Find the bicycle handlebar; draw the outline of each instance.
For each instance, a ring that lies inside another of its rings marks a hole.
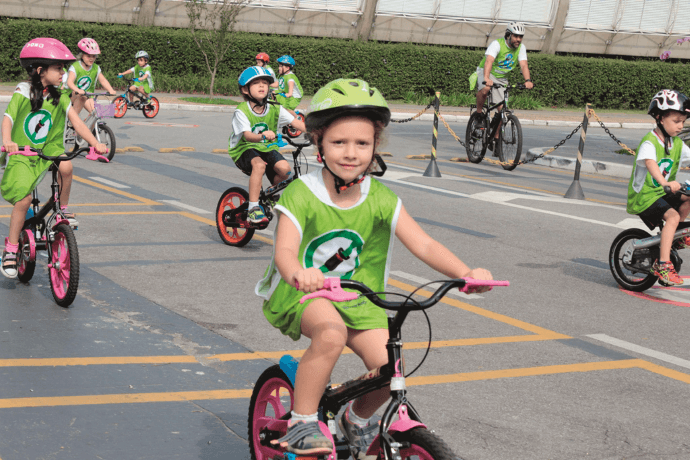
[[[19,146],[19,149],[24,149],[14,152],[10,152],[8,156],[14,155],[33,156],[37,156],[45,160],[54,162],[57,161],[68,161],[73,159],[85,152],[90,152],[84,157],[90,160],[105,162],[110,162],[107,158],[95,152],[94,147],[84,147],[72,152],[67,152],[63,155],[53,156],[47,156],[42,153],[42,149],[37,149],[27,146]],[[0,152],[5,152],[6,150],[4,146],[0,146]]]
[[[687,189],[690,185],[687,180],[685,183],[681,184],[681,187],[677,193],[680,193],[684,195],[689,195],[690,197],[690,189]],[[669,186],[663,186],[663,188],[664,192],[668,194],[672,193],[671,187]]]
[[[308,141],[305,143],[297,143],[293,141],[288,137],[284,135],[283,140],[284,141],[285,141],[291,145],[298,148],[304,148],[309,146],[313,144],[312,143]]]
[[[474,288],[484,286],[509,286],[509,281],[487,280],[478,280],[471,278],[457,279],[453,279],[446,281],[434,292],[430,298],[423,302],[418,303],[413,307],[408,305],[409,299],[399,302],[392,302],[381,299],[372,290],[362,283],[352,280],[342,280],[338,278],[326,278],[323,289],[303,296],[299,303],[304,303],[306,300],[319,297],[323,297],[335,301],[341,301],[352,300],[360,296],[352,292],[343,291],[343,288],[353,289],[366,296],[378,307],[390,310],[399,310],[403,309],[411,311],[427,309],[439,302],[444,295],[451,289],[457,287],[463,292],[471,292]]]
[[[510,85],[512,84],[505,85],[495,82],[491,81],[493,82],[492,86],[497,88],[516,89],[526,89],[526,86],[523,84],[516,84]],[[486,81],[481,82],[485,85],[486,85],[487,81]]]

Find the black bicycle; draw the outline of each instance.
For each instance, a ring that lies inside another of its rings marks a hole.
[[[116,118],[122,118],[126,113],[129,107],[136,110],[141,110],[146,118],[152,118],[156,116],[160,108],[160,104],[157,98],[151,95],[146,99],[141,93],[137,92],[131,91],[130,87],[134,80],[125,78],[126,84],[127,84],[125,92],[114,100],[115,111],[114,116]],[[122,76],[118,76],[118,78],[123,78]]]
[[[334,301],[350,300],[361,296],[355,292],[346,291],[342,288],[358,291],[379,307],[397,312],[394,317],[389,317],[388,363],[359,377],[339,385],[329,385],[320,400],[318,414],[323,434],[330,433],[334,447],[332,453],[321,456],[296,456],[286,452],[278,445],[272,442],[285,435],[294,401],[294,381],[296,370],[296,360],[287,354],[278,363],[265,370],[255,384],[249,407],[248,420],[249,446],[252,460],[288,460],[296,458],[325,459],[349,459],[351,452],[347,439],[336,437],[335,418],[344,405],[361,396],[390,385],[392,399],[384,412],[377,435],[366,455],[381,460],[460,460],[442,439],[422,423],[420,416],[407,398],[405,378],[414,372],[421,364],[409,374],[405,375],[402,349],[401,328],[409,313],[427,309],[438,303],[449,290],[456,288],[468,292],[479,286],[508,286],[508,281],[485,281],[470,279],[456,279],[441,281],[441,285],[430,298],[422,302],[413,301],[411,294],[400,302],[382,300],[379,295],[360,282],[335,278],[327,278],[324,283],[324,289],[304,296],[302,301],[309,298],[324,297]]]
[[[43,206],[39,207],[40,202],[36,188],[33,191],[31,204],[19,238],[19,247],[17,255],[17,278],[24,283],[29,282],[34,274],[38,249],[47,251],[50,286],[54,300],[59,306],[68,307],[72,304],[77,294],[80,270],[77,244],[72,227],[62,211],[59,199],[60,195],[60,185],[58,178],[60,161],[68,161],[88,151],[86,158],[97,161],[108,162],[107,158],[96,153],[93,148],[88,147],[79,149],[57,156],[45,156],[41,150],[28,147],[21,147],[17,152],[7,153],[11,155],[36,156],[52,162],[49,169],[52,173],[51,196]]]
[[[483,159],[487,149],[493,150],[493,155],[499,157],[502,167],[507,170],[513,170],[518,165],[522,151],[522,130],[519,120],[508,107],[509,95],[509,89],[526,89],[525,85],[504,85],[494,82],[493,86],[505,89],[503,100],[494,105],[493,104],[490,90],[487,101],[481,112],[476,111],[476,106],[471,104],[471,113],[466,132],[466,148],[468,160],[473,163],[480,163]],[[490,112],[496,110],[490,122]]]
[[[303,149],[312,143],[296,143],[286,137],[278,136],[277,143],[282,139],[297,148],[292,152],[294,167],[294,173],[285,180],[266,189],[262,188],[259,198],[259,203],[268,219],[265,223],[257,224],[251,223],[248,219],[248,205],[249,193],[242,187],[231,187],[222,194],[216,207],[216,224],[219,235],[225,244],[238,247],[246,245],[254,235],[255,230],[265,229],[274,217],[273,209],[280,196],[280,192],[286,188],[291,182],[301,175],[301,158]],[[244,171],[247,176],[251,173]]]

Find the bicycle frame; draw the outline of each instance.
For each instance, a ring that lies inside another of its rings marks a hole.
[[[63,221],[67,221],[61,210],[60,199],[60,188],[58,178],[60,161],[56,161],[50,169],[52,174],[51,193],[51,198],[39,208],[40,201],[38,197],[37,189],[32,190],[32,199],[31,204],[34,214],[31,218],[25,220],[24,224],[24,228],[34,229],[36,250],[46,250],[48,242],[51,242],[50,233],[46,230],[51,228]],[[46,217],[52,211],[52,213],[46,221]]]
[[[483,111],[488,119],[492,110],[497,110],[490,122],[490,128],[488,138],[495,137],[501,123],[500,122],[506,123],[508,114],[509,116],[513,112],[508,108],[509,92],[510,88],[517,88],[517,85],[501,85],[494,82],[494,86],[503,87],[505,88],[503,100],[492,106],[492,94],[489,90],[488,99],[488,109],[485,104]],[[471,106],[471,109],[474,108],[476,112],[476,106]]]
[[[85,119],[83,119],[84,124],[87,126],[88,130],[94,133],[96,138],[99,143],[103,142],[100,137],[100,131],[94,128],[98,125],[96,124],[102,123],[103,118],[100,117],[96,108],[97,100],[99,96],[104,96],[104,94],[87,93],[86,96],[93,96],[94,104],[94,110],[87,115]],[[78,135],[75,130],[74,134],[75,138],[75,144],[80,148],[87,147],[88,145],[81,136]]]

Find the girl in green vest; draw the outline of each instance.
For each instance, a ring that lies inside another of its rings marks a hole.
[[[30,75],[30,82],[19,83],[9,103],[2,121],[2,144],[6,152],[16,152],[19,145],[40,149],[48,156],[57,156],[64,153],[64,132],[67,119],[72,123],[77,133],[101,154],[107,153],[106,145],[100,144],[71,107],[69,97],[58,89],[64,73],[64,65],[74,60],[74,56],[61,41],[51,38],[37,38],[26,43],[20,54],[20,63]],[[2,197],[13,205],[9,228],[9,235],[6,239],[0,269],[3,275],[9,278],[16,278],[18,242],[26,214],[32,199],[31,193],[43,178],[52,162],[35,157],[13,155],[9,157],[0,186]],[[72,179],[72,163],[64,160],[59,167],[59,178],[61,187],[60,198],[63,216],[69,220],[72,225],[76,224],[75,216],[67,210]]]
[[[94,109],[94,101],[86,96],[84,92],[94,92],[96,87],[96,81],[112,95],[116,94],[114,90],[95,61],[100,52],[99,44],[93,39],[89,38],[83,38],[78,43],[78,47],[81,51],[78,55],[76,61],[69,67],[66,85],[72,92],[72,102],[75,113],[79,114],[84,106],[90,114]]]
[[[690,112],[690,99],[680,92],[673,90],[662,90],[654,96],[647,112],[656,120],[657,126],[653,131],[644,136],[638,148],[628,188],[627,213],[636,215],[656,226],[662,224],[659,259],[654,262],[651,272],[659,278],[659,283],[666,286],[683,285],[683,279],[679,276],[670,260],[671,247],[678,224],[684,221],[690,213],[690,197],[676,194],[682,186],[676,180],[677,171],[681,165],[690,163],[690,148],[678,137]],[[679,244],[679,248],[690,248],[690,237],[686,236]],[[665,194],[664,186],[670,187],[671,193]]]
[[[390,119],[390,110],[380,92],[361,80],[340,79],[329,83],[318,91],[312,100],[306,122],[307,131],[317,149],[323,168],[302,176],[290,184],[281,197],[276,207],[278,218],[273,259],[264,279],[257,284],[256,293],[266,299],[262,310],[270,323],[296,341],[303,334],[312,340],[297,369],[294,393],[294,407],[286,436],[276,441],[290,452],[300,455],[331,453],[332,443],[319,429],[317,414],[318,404],[336,363],[345,346],[353,350],[370,370],[386,364],[388,359],[386,347],[388,336],[386,312],[364,298],[335,303],[320,297],[300,304],[303,294],[321,289],[326,276],[360,281],[376,292],[384,292],[391,264],[393,234],[416,256],[432,268],[451,278],[470,277],[480,279],[493,279],[486,269],[470,269],[446,248],[426,234],[407,212],[400,199],[388,188],[370,176],[382,162],[376,151],[384,129]],[[378,431],[378,424],[369,422],[372,415],[389,398],[390,388],[385,388],[366,395],[347,406],[339,422],[342,431],[349,441],[354,459],[362,459]],[[346,256],[333,263],[335,253]]]

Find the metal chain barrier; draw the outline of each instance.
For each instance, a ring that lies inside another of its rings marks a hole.
[[[451,128],[448,123],[439,112],[435,112],[436,115],[442,122],[451,135],[455,138],[455,140],[459,142],[463,147],[467,148],[466,144],[463,142]]]
[[[434,101],[434,99],[432,99],[427,106],[418,113],[410,118],[399,120],[397,120],[391,119],[390,122],[397,123],[402,123],[409,122],[418,118],[424,113],[433,105]]]
[[[594,111],[592,108],[588,112],[588,117],[593,118],[599,123],[601,127],[611,138],[613,140],[620,146],[627,151],[627,153],[634,156],[637,153],[631,149],[626,145],[616,138],[604,124],[603,122]]]

